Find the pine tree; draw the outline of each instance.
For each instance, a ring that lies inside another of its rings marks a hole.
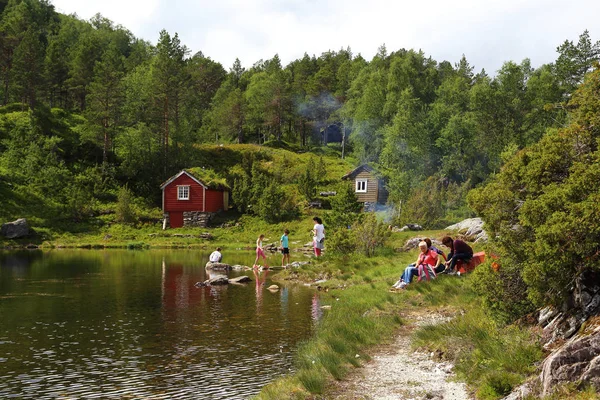
[[[121,115],[124,98],[124,91],[122,83],[122,79],[124,75],[123,57],[119,52],[115,45],[111,45],[105,52],[101,60],[96,65],[94,69],[94,77],[89,89],[89,93],[86,99],[87,108],[85,113],[92,130],[101,138],[103,153],[102,163],[108,163],[108,154],[110,150],[111,144],[121,124]]]

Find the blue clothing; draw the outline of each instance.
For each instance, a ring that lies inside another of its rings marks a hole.
[[[289,241],[288,236],[284,234],[281,238],[280,240],[283,248],[289,248]]]
[[[401,280],[407,284],[411,283],[413,277],[418,275],[418,269],[414,263],[406,267],[401,277]]]

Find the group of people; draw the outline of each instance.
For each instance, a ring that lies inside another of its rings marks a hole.
[[[420,252],[416,262],[407,266],[397,282],[392,286],[391,290],[403,289],[412,282],[413,278],[417,277],[417,281],[434,279],[439,274],[460,274],[456,265],[460,261],[467,263],[473,258],[473,250],[467,243],[459,239],[453,239],[447,235],[442,240],[442,244],[450,249],[448,256],[441,250],[433,246],[431,239],[426,238],[418,244]]]
[[[314,256],[319,257],[324,247],[325,231],[322,219],[316,216],[313,219],[314,224],[312,229],[313,241]],[[281,267],[286,267],[290,262],[289,237],[289,230],[285,229],[283,234],[280,239],[280,248],[282,255]],[[263,241],[266,235],[260,234],[256,241],[256,258],[253,265],[253,268],[258,268],[258,263],[261,258],[264,260],[265,264],[264,268],[268,268],[270,267],[266,264],[267,260],[263,245]]]

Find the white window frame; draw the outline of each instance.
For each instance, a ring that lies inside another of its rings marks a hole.
[[[178,185],[177,188],[177,199],[180,200],[189,200],[190,198],[190,186],[188,185]]]
[[[357,179],[355,185],[355,192],[358,193],[367,193],[368,187],[368,179]]]

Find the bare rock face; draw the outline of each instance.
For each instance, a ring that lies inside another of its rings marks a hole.
[[[565,301],[560,309],[548,307],[540,311],[538,322],[543,328],[543,339],[545,349],[551,349],[555,347],[555,343],[561,343],[573,336],[589,318],[600,314],[600,274],[596,272],[586,271],[576,281],[570,298]]]
[[[543,328],[542,338],[547,350],[554,350],[543,363],[540,378],[543,396],[551,394],[555,386],[564,383],[577,382],[582,386],[591,385],[600,391],[600,272],[586,271],[577,278],[570,297],[560,308],[548,307],[540,311],[538,321]]]
[[[580,382],[580,386],[589,385],[595,386],[596,390],[600,389],[600,326],[597,326],[589,335],[575,336],[547,358],[542,365],[542,372],[540,378],[542,385],[543,395],[547,395],[551,394],[553,388],[558,384],[573,382]]]
[[[9,239],[13,239],[18,238],[25,237],[29,235],[29,228],[26,219],[20,218],[15,221],[6,223],[1,226],[0,231],[0,235],[4,236]]]
[[[449,230],[457,231],[462,234],[466,236],[471,240],[475,242],[484,242],[488,240],[488,235],[483,229],[483,222],[481,218],[470,218],[462,221],[456,224],[450,225],[444,229]]]

